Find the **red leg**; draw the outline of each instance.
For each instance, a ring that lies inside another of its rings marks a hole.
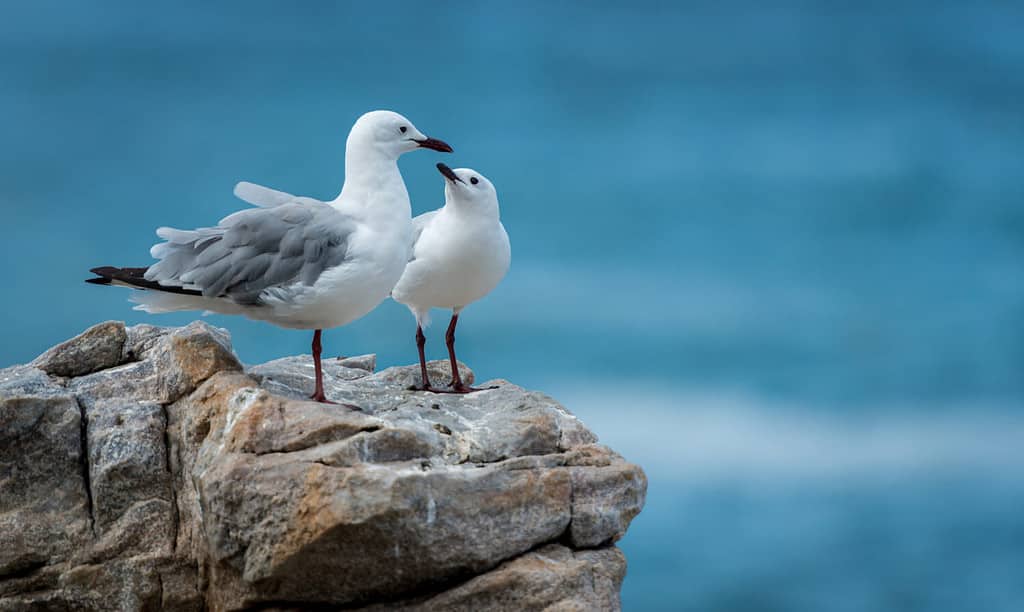
[[[433,391],[427,371],[425,357],[425,336],[420,325],[417,325],[416,336],[415,335],[420,363],[421,375],[421,385],[417,386],[413,385],[412,390]]]
[[[461,379],[455,352],[455,332],[458,320],[458,314],[453,314],[445,336],[450,360],[450,364],[452,372],[452,379],[450,383],[451,392],[463,394],[478,391],[485,390],[485,388],[477,388],[465,385]],[[497,387],[489,387],[492,389]]]
[[[450,365],[452,373],[452,378],[449,385],[454,390],[463,385],[459,371],[454,348],[455,338],[455,332],[458,320],[458,314],[453,314],[445,335],[446,345],[449,353]]]
[[[322,349],[321,340],[321,336],[322,330],[318,329],[313,332],[312,351],[315,369],[315,389],[311,399],[322,403],[333,404],[337,404],[325,398],[323,386],[323,378],[321,362],[321,353]]]

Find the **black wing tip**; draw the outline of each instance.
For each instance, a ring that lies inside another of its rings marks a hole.
[[[97,277],[85,279],[86,283],[101,285],[112,285],[114,281],[119,281],[131,283],[135,278],[140,277],[145,273],[145,268],[120,268],[112,266],[101,266],[89,269]]]
[[[155,281],[145,280],[146,267],[127,267],[121,268],[109,266],[91,268],[90,272],[97,274],[96,278],[85,279],[86,283],[101,285],[114,285],[114,280],[137,289],[146,289],[195,296],[202,296],[202,292],[197,290],[171,286],[164,286]]]
[[[86,283],[101,285],[111,285],[112,281],[119,270],[115,267],[109,266],[93,267],[89,271],[98,276],[95,278],[84,279]]]

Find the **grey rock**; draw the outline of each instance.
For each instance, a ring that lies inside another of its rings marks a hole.
[[[67,394],[60,378],[53,378],[37,368],[27,365],[17,365],[8,368],[0,369],[0,398],[34,397],[33,398],[48,397]]]
[[[647,486],[646,476],[634,466],[619,459],[606,466],[586,466],[570,468],[574,496],[572,509],[573,519],[569,535],[573,546],[580,548],[589,548],[603,546],[620,539],[626,532],[630,523],[639,513],[644,505]]]
[[[164,327],[145,324],[141,324],[126,328],[126,338],[123,349],[121,363],[127,363],[144,359],[149,350],[153,348],[162,337],[172,332],[173,328]]]
[[[615,547],[580,551],[574,551],[562,545],[550,544],[506,562],[493,570],[436,595],[360,608],[360,612],[429,612],[439,610],[454,612],[474,612],[482,610],[501,610],[583,612],[614,610],[621,608],[619,593],[625,574],[626,563],[621,551]]]
[[[40,588],[6,594],[0,586],[0,611],[21,612],[26,610],[97,611],[135,611],[140,610],[191,611],[204,609],[204,603],[195,578],[195,568],[183,562],[152,555],[143,555],[113,559],[101,564],[87,564],[57,568],[44,568],[40,573],[46,573],[53,569],[61,569],[59,576],[49,575],[45,580],[28,583]]]
[[[42,371],[30,366],[16,366],[0,370],[0,444],[6,445],[11,444],[17,439],[33,430],[45,413],[48,405],[43,399],[62,396],[67,397],[64,389],[58,385]]]
[[[64,561],[91,539],[91,505],[87,490],[83,449],[81,409],[73,396],[55,394],[41,397],[5,393],[0,396],[0,420],[14,424],[15,436],[6,436],[0,444],[0,580],[9,575],[22,573],[41,566]],[[29,415],[26,419],[10,418],[18,413]]]
[[[48,350],[33,361],[32,365],[54,376],[69,377],[79,376],[118,365],[122,360],[122,353],[127,336],[124,323],[120,321],[108,321],[91,327],[81,334]]]
[[[283,358],[247,368],[246,372],[260,383],[262,387],[278,395],[300,399],[308,399],[312,394],[315,383],[315,374],[314,363],[310,355]],[[358,360],[323,359],[322,368],[325,375],[325,391],[329,397],[344,387],[345,382],[366,376],[372,373],[375,358],[368,360]]]
[[[376,367],[376,354],[366,354],[357,356],[343,357],[339,356],[334,359],[340,365],[344,367],[356,369],[361,369],[371,373],[375,371]]]
[[[91,403],[86,409],[89,446],[89,466],[95,528],[101,535],[131,507],[149,500],[162,500],[167,516],[153,517],[144,512],[138,519],[158,525],[170,525],[171,486],[164,440],[165,420],[163,408],[158,404],[116,399],[102,399]]]
[[[626,562],[614,544],[643,506],[646,487],[644,472],[604,446],[581,422],[550,397],[498,379],[480,385],[495,388],[467,395],[423,393],[408,388],[419,380],[418,365],[375,371],[374,356],[325,359],[326,393],[341,406],[306,401],[313,382],[311,357],[290,357],[242,369],[224,332],[200,322],[182,328],[130,327],[100,326],[47,352],[30,365],[0,371],[0,609],[113,609],[228,610],[325,605],[410,610],[615,610]],[[429,362],[431,379],[439,386],[450,378],[447,361]],[[472,371],[460,363],[463,379],[473,381]]]
[[[141,330],[131,330],[128,341],[134,343],[129,353],[138,360],[72,379],[68,384],[68,390],[87,400],[114,398],[127,399],[165,404],[174,402],[191,392],[214,373],[227,370],[241,370],[242,366],[232,350],[228,333],[198,320],[182,328],[154,328],[149,326]]]
[[[493,469],[463,470],[452,468],[423,470],[420,466],[335,468],[317,464],[256,459],[226,463],[207,472],[199,487],[213,556],[230,567],[214,576],[215,589],[222,580],[235,591],[239,579],[249,584],[249,601],[270,600],[347,603],[419,589],[434,582],[486,570],[499,561],[523,553],[538,543],[556,539],[569,525],[571,488],[565,471],[537,472]],[[248,480],[246,487],[235,485]]]

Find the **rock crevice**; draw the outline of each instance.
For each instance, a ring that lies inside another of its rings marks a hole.
[[[0,371],[0,611],[30,608],[213,610],[316,608],[340,610],[616,609],[626,561],[614,545],[643,506],[647,482],[641,470],[601,444],[582,422],[549,397],[500,380],[487,382],[495,389],[468,395],[431,395],[407,390],[420,374],[414,365],[375,372],[373,356],[325,361],[327,395],[361,410],[306,401],[314,379],[309,357],[291,357],[244,369],[233,354],[227,333],[200,322],[179,329],[106,322],[46,352],[30,364]],[[447,363],[431,362],[431,376],[442,377]],[[460,363],[463,379],[472,385],[473,373]]]
[[[86,498],[86,505],[88,516],[90,533],[95,537],[96,533],[95,526],[95,520],[91,479],[91,474],[89,458],[88,429],[88,419],[85,407],[76,396],[75,401],[79,410],[80,426],[79,424],[80,447],[79,463],[82,477],[84,491]]]
[[[163,418],[163,431],[166,473],[171,484],[170,490],[171,496],[171,532],[172,536],[170,550],[172,554],[177,553],[177,543],[180,520],[180,512],[178,506],[178,501],[177,488],[173,485],[177,480],[175,473],[175,468],[176,462],[172,458],[174,447],[171,442],[169,417],[166,405],[161,405],[161,410]]]

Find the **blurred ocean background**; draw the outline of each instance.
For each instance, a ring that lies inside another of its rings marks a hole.
[[[353,120],[366,109],[393,108],[456,148],[453,156],[416,152],[400,160],[416,213],[438,207],[444,198],[434,162],[476,168],[496,183],[515,258],[509,276],[491,296],[467,309],[460,328],[460,355],[483,379],[499,377],[551,393],[590,424],[605,442],[645,468],[651,480],[647,506],[621,544],[630,562],[623,593],[625,610],[761,611],[962,610],[1017,611],[1024,607],[1024,36],[1024,4],[1008,2],[388,3],[90,3],[6,3],[0,11],[0,191],[3,296],[0,365],[27,361],[48,347],[106,318],[179,326],[198,315],[151,316],[131,310],[127,293],[82,283],[95,264],[146,265],[156,226],[205,226],[243,206],[230,192],[240,179],[323,198],[334,197],[342,182],[344,138]],[[380,366],[414,363],[413,320],[403,307],[389,301],[361,321],[324,335],[328,354],[378,353]],[[216,315],[207,320],[230,330],[239,355],[249,364],[309,350],[310,334]],[[443,358],[443,312],[428,333],[430,356]]]

